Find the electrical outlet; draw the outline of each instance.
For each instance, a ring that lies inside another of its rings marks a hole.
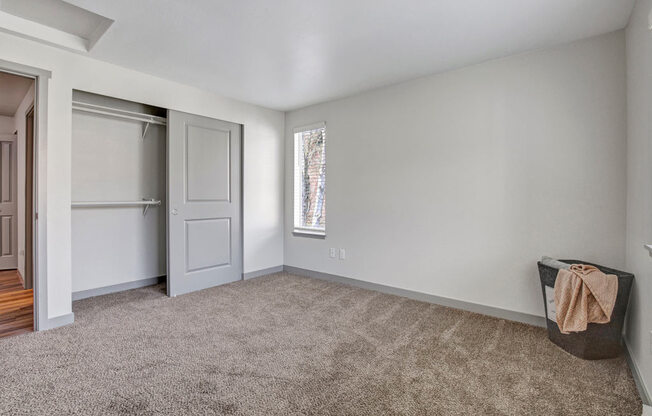
[[[339,256],[340,260],[344,260],[346,257],[345,249],[344,248],[340,248],[339,251]]]
[[[330,258],[336,258],[336,249],[334,248],[330,248],[329,254],[330,256]]]

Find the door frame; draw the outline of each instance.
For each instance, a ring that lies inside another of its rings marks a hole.
[[[44,330],[58,326],[58,319],[49,319],[48,310],[47,287],[47,183],[47,140],[48,84],[52,72],[45,70],[0,59],[0,71],[33,79],[35,83],[34,105],[35,121],[33,136],[34,150],[33,161],[33,218],[36,223],[33,227],[33,248],[32,255],[33,263],[34,315],[34,330]]]
[[[27,109],[25,113],[25,186],[24,217],[25,215],[24,246],[24,272],[23,281],[27,288],[34,288],[34,210],[36,198],[34,177],[35,171],[35,140],[36,108],[34,101]],[[31,138],[28,138],[27,132],[29,123],[27,122],[30,114],[32,119]],[[29,140],[31,140],[31,146],[28,146]],[[31,166],[31,172],[26,168]],[[29,278],[29,287],[26,286]],[[27,195],[29,194],[29,207]],[[31,152],[26,151],[31,148]],[[29,217],[32,221],[27,221]]]

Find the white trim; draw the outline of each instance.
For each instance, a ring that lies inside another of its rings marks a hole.
[[[283,272],[284,268],[283,264],[278,266],[272,267],[245,273],[243,273],[243,280],[247,280],[276,273]]]
[[[647,386],[642,376],[638,365],[634,357],[631,353],[628,341],[626,337],[624,337],[624,346],[625,356],[630,369],[642,402],[645,405],[652,405],[652,399],[650,395],[650,391]]]
[[[10,14],[6,12],[0,11],[0,31],[6,32],[19,37],[39,41],[54,46],[60,47],[77,52],[87,52],[91,49],[89,47],[90,42],[86,39],[51,27]],[[94,40],[93,45],[94,43],[98,40]]]
[[[326,127],[326,123],[324,122],[317,122],[315,123],[314,123],[297,127],[294,128],[294,134],[300,133],[302,132],[320,129]]]
[[[47,330],[71,324],[74,322],[74,313],[70,313],[59,316],[51,318],[45,320],[40,323],[39,331]]]
[[[114,293],[140,288],[155,285],[166,281],[166,277],[164,274],[163,276],[148,278],[135,281],[118,284],[96,288],[78,291],[72,293],[72,301],[76,301],[88,298]]]
[[[34,213],[37,219],[33,229],[34,235],[33,242],[34,246],[33,253],[34,323],[35,330],[43,330],[71,323],[75,316],[71,313],[62,317],[49,318],[48,309],[47,272],[47,152],[48,84],[52,72],[3,60],[0,60],[0,71],[35,79],[34,114],[35,112],[34,148],[35,152],[33,181],[35,189],[34,208]]]
[[[290,274],[330,281],[370,290],[374,290],[383,293],[400,296],[411,299],[481,314],[511,321],[519,322],[539,327],[546,328],[546,318],[542,316],[534,315],[471,302],[424,293],[380,284],[308,269],[286,265],[284,265],[284,271]]]

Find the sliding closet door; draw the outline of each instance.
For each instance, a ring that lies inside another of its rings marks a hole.
[[[168,112],[168,279],[167,290],[170,297],[242,279],[241,206],[241,125],[173,111]]]

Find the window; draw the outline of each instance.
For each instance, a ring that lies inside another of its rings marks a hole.
[[[314,125],[298,128],[294,132],[294,233],[325,236],[326,213],[325,202],[326,166],[325,148],[326,134],[325,122]]]

